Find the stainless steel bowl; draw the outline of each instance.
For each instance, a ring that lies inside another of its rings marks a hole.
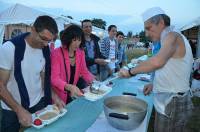
[[[120,96],[115,96],[109,97],[104,100],[104,112],[107,119],[110,125],[118,129],[125,130],[131,130],[136,128],[141,124],[145,117],[146,116],[148,104],[144,101],[135,97],[128,95],[124,95]]]

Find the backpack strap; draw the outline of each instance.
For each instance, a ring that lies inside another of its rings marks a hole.
[[[45,101],[46,105],[52,104],[51,88],[50,75],[51,77],[51,69],[50,54],[50,50],[49,46],[47,46],[42,49],[43,55],[45,59],[45,72],[44,87],[44,93]]]
[[[21,63],[22,59],[23,61],[26,45],[25,40],[24,40],[26,36],[30,34],[31,33],[25,33],[21,35],[14,38],[10,40],[14,45],[15,46],[14,61],[14,76],[18,86],[21,99],[21,104],[24,108],[28,110],[30,105],[29,95],[26,87],[24,79],[22,74]],[[42,49],[43,56],[45,59],[45,71],[44,88],[44,96],[46,105],[50,104],[52,103],[51,96],[50,76],[51,75],[50,62],[50,50],[48,46]]]
[[[30,104],[29,96],[28,93],[25,83],[22,73],[21,64],[22,59],[23,61],[24,55],[24,54],[26,46],[24,39],[26,36],[30,34],[31,33],[23,33],[25,34],[21,34],[21,35],[14,38],[10,40],[14,45],[15,46],[14,61],[14,76],[18,86],[21,99],[21,105],[26,109],[28,109]]]

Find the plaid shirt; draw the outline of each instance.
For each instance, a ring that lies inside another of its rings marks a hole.
[[[100,50],[103,56],[107,59],[109,58],[110,48],[110,38],[108,37],[104,38],[99,42],[100,48]],[[116,39],[114,39],[116,46],[114,47],[116,47],[115,51],[116,55],[115,53],[115,58],[117,58],[118,46]]]

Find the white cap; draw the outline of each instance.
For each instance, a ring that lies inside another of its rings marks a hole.
[[[165,12],[159,7],[153,7],[146,10],[146,11],[142,13],[142,17],[144,22],[153,17],[154,16],[161,14],[165,14]]]

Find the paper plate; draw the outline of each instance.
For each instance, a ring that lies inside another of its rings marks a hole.
[[[112,61],[109,59],[105,59],[105,62],[110,63]]]
[[[120,60],[117,59],[112,61],[113,60],[107,59],[106,58],[105,62],[109,63],[113,62],[116,63]]]
[[[141,75],[138,79],[139,80],[149,82],[151,81],[151,75],[149,75],[143,74],[145,75]]]
[[[55,105],[48,105],[48,106],[41,110],[36,112],[33,114],[32,115],[32,120],[33,118],[32,125],[32,126],[39,129],[45,126],[50,124],[55,121],[60,117],[64,116],[66,114],[67,110],[66,109],[62,109],[60,112],[58,109]],[[40,125],[36,125],[35,126],[34,121],[37,119],[41,120],[42,124]]]
[[[109,87],[103,84],[102,84],[99,89],[101,92],[98,94],[92,93],[89,91],[85,92],[84,95],[85,99],[89,100],[90,101],[96,101],[102,98],[112,90],[112,87]]]

